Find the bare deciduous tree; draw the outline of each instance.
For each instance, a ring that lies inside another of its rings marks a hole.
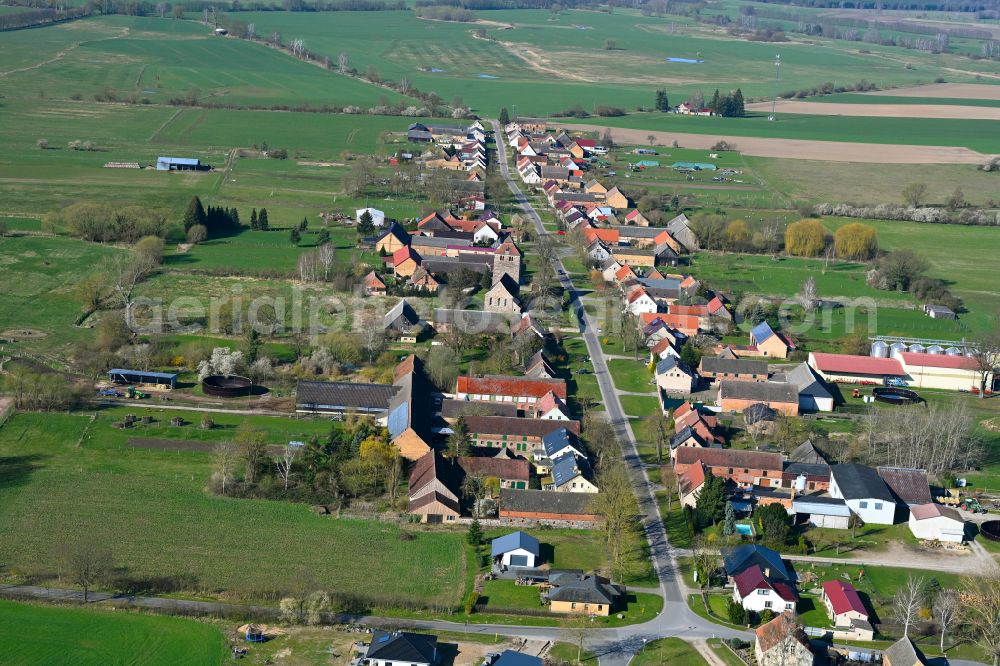
[[[125,322],[130,331],[134,332],[133,308],[135,304],[134,293],[137,286],[144,279],[155,269],[156,265],[148,254],[119,254],[109,259],[104,263],[102,273],[107,276],[113,298],[124,311]]]
[[[281,455],[276,458],[276,466],[283,480],[284,491],[287,492],[289,480],[296,460],[301,447],[290,443],[283,448]]]
[[[923,576],[918,577],[908,576],[906,583],[899,588],[893,597],[891,616],[903,626],[904,637],[908,637],[910,627],[918,618],[927,594],[927,587],[926,580]]]
[[[962,603],[957,592],[954,590],[946,589],[939,592],[932,606],[932,613],[934,618],[938,624],[940,631],[940,652],[944,652],[944,648],[946,632],[950,624],[956,619],[962,608]]]
[[[325,243],[318,249],[318,259],[323,271],[323,280],[328,282],[336,257],[335,250],[331,243]]]
[[[231,441],[222,441],[215,446],[214,451],[216,473],[218,474],[221,487],[222,494],[225,495],[235,473],[235,469],[239,458],[239,451],[237,445]]]
[[[71,543],[66,544],[63,550],[62,557],[67,577],[74,583],[83,588],[84,603],[89,603],[89,592],[92,587],[107,579],[114,566],[112,553],[110,549],[91,540],[84,538],[75,540]]]
[[[338,56],[338,71],[342,74],[346,74],[348,70],[349,64],[349,56],[345,53],[341,52]]]

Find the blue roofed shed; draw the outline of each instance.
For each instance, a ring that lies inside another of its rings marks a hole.
[[[114,383],[143,384],[150,384],[166,386],[172,389],[176,387],[177,373],[152,372],[124,369],[112,369],[108,371],[108,381]]]
[[[516,568],[530,568],[535,566],[540,554],[540,544],[536,538],[524,532],[519,531],[494,539],[491,544],[491,555],[495,563],[503,567]]]

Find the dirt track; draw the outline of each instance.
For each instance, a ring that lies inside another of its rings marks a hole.
[[[606,129],[611,129],[613,139],[619,143],[637,145],[648,145],[648,135],[654,135],[655,144],[669,146],[676,140],[681,147],[708,150],[721,139],[736,145],[737,150],[747,155],[766,157],[828,161],[896,164],[982,164],[988,156],[963,147],[926,146],[842,142],[733,136],[710,134],[697,134],[617,128],[585,124],[568,124],[560,126],[572,129],[602,133]]]
[[[867,93],[861,93],[879,96],[924,97],[933,98],[975,99],[994,100],[1000,100],[1000,85],[974,84],[943,83],[892,89]]]
[[[829,103],[786,100],[777,102],[776,111],[780,113],[847,116],[912,118],[1000,120],[1000,107],[991,107],[921,104],[869,104]],[[746,106],[748,111],[770,112],[771,102],[751,103]]]

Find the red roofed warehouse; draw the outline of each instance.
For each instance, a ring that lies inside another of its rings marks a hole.
[[[974,359],[963,355],[954,355],[905,352],[901,352],[897,356],[908,376],[907,381],[912,388],[929,388],[966,391],[979,388],[980,379],[978,362]],[[989,389],[994,389],[995,378],[991,372],[986,384]]]
[[[904,378],[906,373],[900,362],[895,359],[864,356],[809,352],[808,365],[819,374],[821,378],[828,382],[867,384],[883,384],[886,377]]]

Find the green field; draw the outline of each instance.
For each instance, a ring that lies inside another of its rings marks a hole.
[[[984,120],[968,120],[834,116],[815,116],[803,114],[777,114],[776,122],[769,122],[767,114],[751,113],[743,118],[706,117],[671,114],[637,113],[622,117],[602,118],[589,118],[585,122],[596,125],[644,130],[717,135],[721,137],[755,137],[934,146],[962,146],[987,154],[1000,152],[1000,139],[993,130],[996,121]]]
[[[222,664],[226,651],[222,633],[213,627],[193,620],[131,613],[42,606],[6,601],[0,602],[0,661],[11,666],[34,664],[74,663],[83,666],[103,666],[107,664],[141,664],[145,666],[192,664]]]
[[[111,16],[91,18],[42,28],[5,33],[5,44],[15,60],[3,59],[5,71],[12,63],[26,68],[48,60],[54,52],[64,53],[61,58],[36,69],[8,74],[2,81],[0,90],[18,91],[19,96],[67,98],[76,93],[88,99],[110,87],[123,99],[131,94],[155,104],[165,104],[174,97],[185,97],[193,88],[198,90],[200,99],[216,105],[315,105],[328,104],[373,106],[381,97],[393,102],[404,98],[397,93],[306,63],[265,46],[233,38],[216,38],[208,27],[194,21],[140,17]]]
[[[86,415],[16,414],[0,430],[0,528],[7,537],[0,545],[0,556],[9,572],[53,582],[57,549],[84,536],[110,547],[123,577],[145,593],[181,593],[275,602],[301,569],[310,571],[320,588],[370,604],[452,607],[463,594],[464,549],[462,533],[408,529],[415,539],[401,540],[402,528],[391,523],[328,518],[317,515],[308,506],[283,502],[224,498],[209,495],[203,490],[211,473],[211,455],[202,453],[179,453],[127,446],[128,437],[199,438],[195,425],[179,428],[162,425],[123,432],[110,426],[125,410],[111,410],[92,420]],[[277,443],[328,430],[330,422],[259,418],[269,425],[269,441]],[[161,425],[175,413],[192,420],[191,413],[155,412]],[[235,426],[227,425],[209,436],[220,439]],[[46,516],[46,530],[37,529],[38,516]],[[234,424],[238,419],[219,416],[218,422]]]
[[[906,97],[890,95],[846,93],[809,98],[808,101],[822,103],[877,104],[923,105],[970,106],[993,107],[1000,107],[1000,100],[986,99],[974,99],[927,97]]]

